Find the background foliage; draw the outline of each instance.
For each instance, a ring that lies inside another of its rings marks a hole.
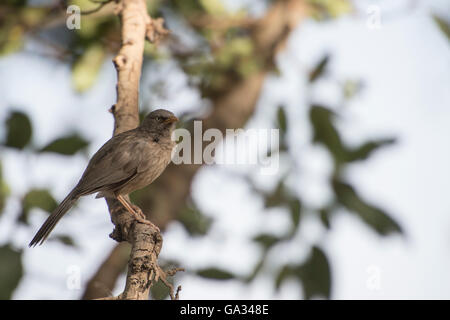
[[[332,227],[334,215],[343,211],[356,216],[381,237],[404,233],[403,229],[381,205],[367,202],[346,178],[346,169],[354,163],[365,161],[381,148],[395,147],[395,137],[366,141],[358,145],[348,145],[342,140],[337,124],[340,115],[335,108],[308,101],[309,122],[313,133],[310,143],[325,148],[334,165],[328,183],[333,193],[332,200],[321,208],[309,208],[296,190],[292,179],[300,169],[295,166],[295,147],[287,137],[292,130],[293,120],[287,118],[284,105],[274,105],[276,117],[272,124],[281,131],[280,155],[286,162],[285,174],[280,177],[273,190],[267,190],[257,183],[251,174],[243,174],[235,179],[243,179],[262,200],[265,212],[277,208],[288,212],[291,220],[291,229],[284,235],[261,232],[252,240],[261,247],[260,259],[249,275],[241,276],[215,265],[199,270],[189,270],[203,278],[223,281],[237,279],[245,283],[252,282],[262,272],[268,272],[264,267],[272,250],[277,250],[280,244],[297,241],[303,219],[307,216],[317,219],[326,231]],[[252,35],[251,22],[254,17],[244,10],[230,13],[220,0],[157,0],[148,2],[149,13],[154,17],[164,16],[169,27],[173,26],[172,35],[158,46],[147,43],[145,51],[146,66],[172,59],[189,78],[189,85],[197,91],[204,100],[216,101],[236,83],[269,68],[272,75],[278,71],[272,53],[261,51]],[[111,6],[87,0],[77,0],[65,2],[14,0],[5,0],[0,5],[0,55],[10,55],[23,49],[30,40],[37,41],[47,48],[54,59],[71,65],[73,89],[81,94],[88,92],[96,82],[102,65],[117,52],[120,42],[120,26]],[[33,130],[33,118],[13,107],[4,125],[4,134],[0,137],[2,153],[15,152],[24,157],[30,154],[56,153],[61,157],[70,157],[78,153],[87,154],[86,150],[90,143],[81,132],[69,132],[46,145],[36,145],[34,137],[40,133]],[[305,299],[317,297],[331,298],[333,279],[332,267],[323,248],[318,244],[311,244],[308,255],[295,264],[287,264],[269,271],[276,291],[287,281],[300,282]],[[22,250],[7,242],[0,247],[0,299],[9,299],[23,276]],[[52,191],[40,185],[21,195],[21,209],[16,216],[16,224],[27,225],[32,214],[38,210],[50,212],[58,205]],[[192,198],[188,199],[176,216],[192,237],[201,237],[207,234],[213,221],[200,210]],[[355,10],[350,1],[307,0],[310,17],[319,21],[338,18]],[[96,12],[82,17],[82,29],[70,30],[65,27],[65,6],[76,3],[85,11],[103,7]],[[308,68],[309,86],[312,90],[320,79],[334,76],[328,72],[328,66],[333,57],[332,53],[317,58],[317,64]],[[342,92],[343,105],[362,89],[361,81],[340,79],[339,85]],[[8,182],[3,179],[0,155],[0,215],[12,194]],[[139,204],[145,202],[148,191],[144,190],[132,195],[132,200]],[[181,115],[186,127],[195,118],[199,117],[199,110],[193,110],[192,114]],[[442,18],[435,16],[436,21],[443,32],[449,35],[449,24]],[[163,298],[167,295],[163,286],[156,286],[152,291],[154,298]],[[67,235],[52,238],[74,248],[76,243]],[[264,1],[267,11],[278,1]],[[148,101],[143,101],[142,115],[148,111]],[[183,261],[172,261],[166,263],[183,265]],[[176,28],[177,23],[190,31],[185,33],[183,28]],[[268,157],[274,155],[268,150]],[[158,91],[157,86],[151,89]]]

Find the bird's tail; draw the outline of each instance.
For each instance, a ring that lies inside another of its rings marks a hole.
[[[39,246],[46,240],[50,233],[54,228],[57,223],[63,216],[74,204],[78,200],[79,196],[74,195],[73,190],[58,206],[53,212],[47,219],[38,231],[30,243],[29,247],[36,246],[39,242]]]

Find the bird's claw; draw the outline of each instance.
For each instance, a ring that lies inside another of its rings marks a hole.
[[[159,232],[160,232],[160,229],[154,224],[151,221],[147,220],[145,215],[139,207],[133,204],[131,204],[132,207],[134,211],[136,220],[141,223],[149,225],[153,227]]]

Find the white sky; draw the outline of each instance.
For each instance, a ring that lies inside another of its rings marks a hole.
[[[276,261],[267,271],[283,261],[299,261],[306,253],[307,244],[319,242],[325,249],[331,261],[333,276],[333,299],[450,298],[450,197],[450,153],[448,141],[450,134],[450,49],[448,40],[440,33],[430,17],[430,6],[446,10],[443,14],[450,15],[450,7],[442,1],[422,1],[414,11],[383,21],[381,30],[371,30],[366,27],[365,18],[346,18],[327,23],[306,22],[292,35],[287,51],[280,56],[281,77],[269,79],[258,110],[249,126],[262,127],[268,123],[274,103],[284,102],[288,108],[290,125],[295,127],[289,138],[303,144],[311,137],[305,121],[305,97],[310,93],[313,99],[338,108],[336,88],[330,81],[322,81],[312,93],[306,91],[304,73],[325,52],[332,52],[331,74],[338,79],[356,78],[365,81],[365,91],[343,110],[339,125],[347,142],[354,143],[370,138],[393,136],[398,138],[399,143],[375,154],[371,159],[351,168],[349,178],[365,198],[387,209],[403,226],[407,234],[407,239],[396,237],[380,238],[350,214],[342,213],[332,221],[332,231],[326,235],[315,221],[306,221],[294,243],[282,246],[270,255],[270,259]],[[81,129],[93,143],[88,151],[91,155],[112,134],[112,116],[105,111],[115,102],[115,73],[111,63],[105,63],[100,79],[92,90],[81,96],[74,94],[70,82],[70,71],[67,67],[31,54],[22,53],[0,60],[0,123],[4,120],[11,105],[23,108],[31,114],[36,135],[33,144],[41,146],[70,129]],[[247,241],[258,231],[281,232],[290,223],[284,212],[274,211],[263,213],[261,201],[253,196],[245,183],[230,177],[229,168],[212,167],[202,170],[193,185],[193,195],[204,212],[216,218],[210,237],[191,239],[178,223],[172,224],[164,236],[163,257],[181,259],[187,269],[218,264],[242,274],[249,273],[259,256],[258,248]],[[81,291],[67,288],[67,269],[74,265],[80,268],[82,283],[86,282],[113,245],[107,236],[112,229],[104,203],[92,197],[84,200],[59,223],[54,233],[68,233],[75,237],[82,249],[71,250],[53,241],[37,249],[25,249],[25,264],[27,275],[14,295],[16,299],[67,299],[80,297]],[[86,163],[86,158],[81,155],[71,158],[47,155],[18,158],[15,152],[1,154],[6,176],[17,198],[31,186],[49,186],[58,199],[62,199],[79,177]],[[271,281],[262,275],[250,288],[235,282],[212,282],[185,275],[181,280],[183,299],[245,298],[301,298],[301,293],[297,285],[290,283],[283,286],[280,293],[273,295]],[[298,180],[298,190],[312,206],[322,204],[330,194],[325,182],[331,166],[320,147],[299,147],[299,164],[303,171]],[[33,214],[31,227],[11,230],[11,221],[19,208],[16,200],[10,202],[0,221],[0,244],[12,237],[17,247],[25,247],[45,217],[44,213]],[[181,92],[170,105],[157,105],[179,112],[194,105],[197,97],[189,92]],[[177,77],[172,86],[182,87],[185,78]]]

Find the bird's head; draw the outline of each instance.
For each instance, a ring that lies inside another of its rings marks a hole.
[[[151,130],[153,132],[157,132],[161,134],[167,133],[171,133],[175,129],[176,123],[178,119],[173,113],[167,110],[163,109],[159,109],[154,111],[153,111],[146,116],[142,122],[141,127]]]

